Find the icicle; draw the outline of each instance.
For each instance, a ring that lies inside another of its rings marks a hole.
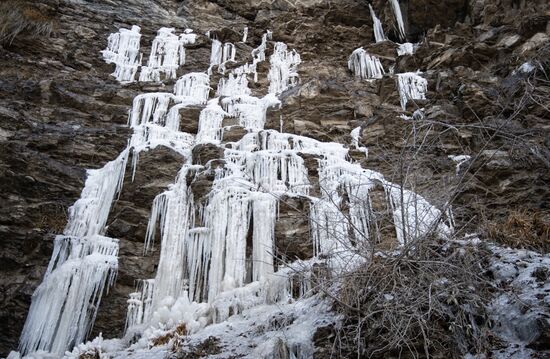
[[[207,102],[209,95],[210,88],[209,85],[210,82],[209,75],[205,73],[190,73],[181,77],[176,83],[174,89],[175,96],[178,101],[190,101],[197,104],[203,104]]]
[[[190,33],[186,33],[180,36],[176,35],[174,28],[163,28],[159,29],[156,37],[153,41],[151,52],[147,66],[144,66],[140,74],[140,81],[151,81],[158,82],[161,80],[160,75],[163,74],[166,79],[174,79],[176,76],[176,70],[185,63],[185,49],[184,45],[195,42],[196,35]]]
[[[400,6],[399,1],[400,0],[390,0],[391,4],[393,8],[396,19],[398,25],[399,35],[401,39],[402,40],[406,40],[406,36],[405,32],[404,23]]]
[[[300,55],[295,50],[287,51],[287,45],[281,42],[277,42],[275,45],[274,52],[270,59],[271,66],[268,74],[268,78],[270,82],[269,93],[280,94],[289,88],[294,86],[298,83],[299,77],[297,71],[297,67],[301,62]]]
[[[249,95],[251,91],[248,87],[248,79],[245,73],[239,75],[229,74],[228,78],[221,78],[219,82],[217,92],[217,96],[230,96]]]
[[[217,39],[212,39],[212,47],[210,61],[210,66],[208,70],[208,74],[211,74],[212,69],[214,66],[218,66],[218,72],[225,74],[225,64],[230,61],[235,62],[236,50],[235,46],[231,43],[227,43],[223,44]]]
[[[148,93],[146,94],[139,95],[134,98],[131,113],[130,111],[129,122],[130,127],[135,128],[140,125],[148,123],[164,124],[164,118],[168,110],[170,102],[174,97],[174,95],[167,93]]]
[[[149,322],[151,314],[151,307],[153,298],[154,286],[154,279],[149,279],[147,280],[140,280],[136,287],[136,292],[129,294],[126,322],[125,332],[127,334],[141,325]]]
[[[394,222],[397,234],[398,241],[402,244],[421,237],[433,229],[435,229],[441,234],[445,235],[450,233],[450,229],[440,221],[442,215],[441,211],[433,206],[421,196],[411,191],[404,189],[397,185],[385,182],[384,187],[392,207]],[[432,228],[439,220],[440,222],[436,229]]]
[[[218,104],[218,98],[210,100],[207,107],[201,111],[199,119],[198,130],[196,138],[196,143],[207,143],[205,142],[220,143],[223,133],[222,128],[222,123],[224,118],[227,114],[223,110]]]
[[[242,42],[245,43],[246,43],[248,35],[248,28],[249,27],[245,26],[243,32],[243,37]]]
[[[370,13],[373,21],[373,28],[375,40],[376,43],[385,41],[386,39],[382,26],[381,22],[377,16],[376,15],[371,5],[369,4]]]
[[[400,97],[401,106],[405,111],[408,100],[421,100],[426,99],[425,95],[427,91],[427,80],[419,76],[419,72],[416,73],[411,72],[405,73],[397,74],[398,86]]]
[[[277,200],[270,194],[261,194],[257,193],[252,197],[253,229],[252,280],[257,281],[268,278],[274,271],[273,264],[274,236],[275,223],[277,214]]]
[[[235,96],[224,98],[222,101],[222,105],[225,111],[231,116],[238,117],[239,119],[239,124],[244,127],[252,129],[262,129],[264,126],[266,118],[266,112],[268,108],[280,104],[280,102],[273,94],[269,94],[261,99],[246,95]]]
[[[348,61],[348,68],[358,77],[362,79],[377,79],[382,78],[385,72],[382,65],[377,57],[369,55],[363,48],[359,48],[354,50]]]
[[[362,129],[360,126],[352,130],[350,134],[352,138],[352,142],[351,145],[353,146],[358,150],[364,153],[367,158],[368,156],[368,148],[359,145],[359,140],[361,136]]]
[[[71,237],[66,237],[70,247],[67,260],[57,264],[35,291],[33,299],[21,338],[20,349],[22,353],[27,353],[42,350],[61,355],[72,346],[83,341],[91,328],[94,321],[104,288],[111,285],[114,280],[118,266],[118,240],[95,235],[77,240]],[[60,241],[56,241],[56,245],[63,245]]]
[[[141,35],[139,26],[132,26],[131,30],[125,29],[120,29],[118,33],[114,33],[109,36],[107,49],[103,50],[102,53],[104,58],[107,63],[114,63],[116,67],[115,71],[112,75],[120,82],[133,82],[138,68],[141,64],[141,56],[139,52]]]

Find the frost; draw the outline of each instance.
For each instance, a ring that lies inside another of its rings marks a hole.
[[[406,73],[397,74],[397,82],[400,98],[401,106],[404,111],[409,100],[421,100],[426,99],[427,85],[427,80],[423,78],[417,73],[410,72]]]
[[[140,31],[140,27],[133,25],[131,30],[125,29],[120,29],[118,33],[114,33],[109,36],[108,41],[107,49],[103,50],[102,53],[104,58],[107,63],[114,63],[116,67],[115,71],[112,75],[120,82],[133,82],[139,66],[141,65],[140,42],[141,36]]]
[[[376,43],[385,41],[386,39],[382,26],[381,22],[377,16],[376,15],[370,3],[369,5],[370,12],[373,22],[373,28],[375,40]]]
[[[357,48],[348,59],[348,67],[352,73],[356,76],[362,79],[377,79],[382,78],[385,72],[382,65],[377,57],[369,55],[363,48]]]

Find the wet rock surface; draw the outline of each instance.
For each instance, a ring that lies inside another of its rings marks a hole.
[[[131,132],[125,125],[133,97],[145,91],[168,91],[174,83],[155,85],[140,84],[120,85],[110,74],[114,67],[105,64],[99,52],[105,48],[109,33],[138,24],[142,29],[142,51],[147,57],[155,34],[159,27],[193,28],[198,35],[216,29],[219,40],[240,42],[243,26],[249,26],[249,40],[238,47],[237,60],[242,60],[260,43],[264,29],[272,29],[274,41],[284,41],[302,55],[299,85],[283,94],[283,107],[268,113],[266,127],[350,145],[350,130],[362,126],[361,144],[369,148],[368,158],[357,159],[363,166],[383,173],[389,180],[407,185],[440,206],[451,185],[457,188],[455,215],[458,229],[477,232],[484,223],[500,219],[512,210],[542,213],[542,221],[549,221],[550,150],[547,100],[550,92],[546,81],[520,69],[526,62],[549,74],[548,5],[545,1],[480,0],[442,2],[426,0],[400,1],[409,41],[421,42],[415,54],[397,57],[394,43],[373,44],[372,25],[367,2],[351,0],[332,2],[318,0],[260,1],[204,1],[147,0],[78,2],[57,0],[41,0],[28,4],[46,9],[54,24],[50,37],[39,37],[23,32],[0,48],[0,257],[0,356],[15,348],[35,287],[40,283],[51,254],[54,235],[61,233],[67,221],[67,210],[78,198],[86,177],[86,169],[98,168],[116,157],[126,145]],[[127,172],[123,190],[109,217],[107,234],[120,239],[120,267],[117,283],[103,299],[93,333],[111,337],[122,334],[127,296],[137,279],[154,277],[159,252],[143,257],[143,241],[153,197],[172,183],[185,158],[162,148],[141,154],[135,181],[131,182],[131,167]],[[427,101],[409,104],[404,114],[412,119],[414,110],[425,108],[421,120],[403,119],[395,79],[388,74],[376,83],[355,79],[347,69],[347,57],[360,45],[381,58],[386,69],[395,62],[395,72],[420,70],[428,81]],[[313,250],[308,235],[307,208],[298,198],[288,198],[280,204],[280,217],[275,230],[278,251],[285,258],[310,258]],[[188,49],[186,63],[177,74],[207,70],[210,54],[210,41],[203,35]],[[397,40],[396,23],[391,7],[387,1],[372,1],[390,39]],[[224,151],[218,146],[201,146],[192,151],[197,164],[216,166]],[[192,180],[191,188],[196,199],[204,197],[214,180],[212,171],[204,168]],[[199,108],[182,111],[182,131],[197,133]],[[223,142],[238,141],[246,131],[237,125],[224,132]],[[315,182],[316,158],[303,154],[311,184]],[[474,161],[458,169],[449,155],[472,155]],[[265,89],[267,68],[259,68],[259,89]],[[544,349],[546,338],[542,335],[531,345]],[[414,181],[402,178],[406,166]],[[322,190],[313,186],[312,195]]]

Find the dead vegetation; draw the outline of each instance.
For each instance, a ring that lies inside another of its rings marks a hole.
[[[507,246],[514,248],[521,248],[539,251],[545,253],[550,252],[550,219],[544,217],[543,213],[539,211],[516,210],[509,213],[507,217],[503,219],[492,221],[487,221],[484,226],[485,235],[490,239]]]
[[[32,37],[49,37],[54,27],[54,18],[50,15],[46,9],[42,9],[36,4],[32,2],[21,0],[7,0],[0,2],[0,44],[11,44],[18,35],[23,34]]]
[[[152,346],[160,346],[168,344],[172,339],[176,339],[187,335],[187,327],[185,323],[181,323],[173,330],[161,336],[152,339]]]
[[[372,261],[345,276],[335,307],[346,318],[337,334],[336,345],[339,357],[428,357],[447,352],[452,357],[461,356],[469,352],[482,352],[487,347],[489,321],[484,309],[487,303],[489,287],[481,276],[485,253],[477,247],[450,242],[445,243],[434,238],[427,238],[408,246],[398,254],[375,256]]]

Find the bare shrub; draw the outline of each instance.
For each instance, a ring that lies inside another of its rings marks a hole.
[[[374,256],[372,260],[344,277],[335,307],[346,318],[338,333],[339,357],[378,357],[390,355],[409,357],[429,357],[435,354],[447,353],[453,356],[459,356],[469,352],[482,352],[487,345],[488,321],[485,311],[489,288],[481,275],[485,253],[477,247],[442,241],[435,238],[427,238],[408,246],[397,254],[391,255],[387,253]]]

